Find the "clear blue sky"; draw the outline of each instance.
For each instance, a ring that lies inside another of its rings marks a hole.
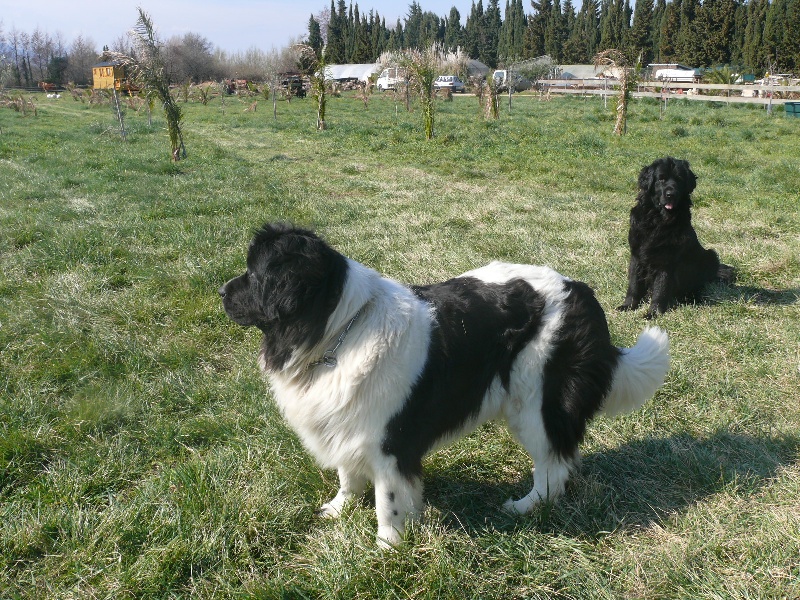
[[[330,6],[330,0],[138,0],[33,0],[29,2],[14,0],[0,0],[0,23],[5,35],[13,28],[29,34],[37,28],[53,35],[59,30],[68,44],[80,34],[93,40],[99,51],[105,45],[110,45],[134,26],[138,17],[137,6],[141,6],[156,26],[161,40],[190,32],[202,35],[218,48],[231,52],[243,51],[254,46],[264,50],[284,47],[289,41],[306,35],[309,17]],[[373,8],[385,19],[388,27],[407,14],[410,1],[394,2],[387,0],[363,0],[358,2],[360,12],[367,13]],[[456,6],[464,22],[470,11],[473,0],[423,0],[418,2],[423,11],[429,11],[443,17],[448,15],[452,6]],[[505,1],[500,1],[501,11],[505,6]],[[526,1],[526,11],[530,10]]]

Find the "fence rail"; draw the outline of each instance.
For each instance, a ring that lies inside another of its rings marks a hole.
[[[792,94],[800,94],[800,86],[760,85],[737,85],[665,82],[640,82],[631,94],[635,98],[646,97],[664,99],[674,99],[685,98],[689,100],[746,104],[778,105],[794,100],[784,97],[777,99],[776,95],[786,96]],[[539,82],[543,89],[552,93],[576,95],[588,95],[611,96],[616,95],[619,82],[613,79],[604,80],[569,79],[571,80],[543,80]],[[704,90],[727,93],[724,95],[708,95],[699,93]],[[757,96],[742,96],[742,92],[757,93]]]

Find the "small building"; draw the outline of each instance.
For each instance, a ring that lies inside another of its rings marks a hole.
[[[93,89],[115,89],[119,91],[129,91],[130,87],[127,81],[125,70],[125,66],[119,61],[103,62],[93,65],[92,69],[93,77]]]

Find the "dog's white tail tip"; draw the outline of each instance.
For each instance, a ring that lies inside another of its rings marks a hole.
[[[649,327],[640,334],[636,343],[632,348],[622,349],[612,383],[612,387],[603,404],[602,413],[609,417],[628,413],[638,409],[653,396],[659,387],[663,384],[670,364],[668,334],[658,327]]]

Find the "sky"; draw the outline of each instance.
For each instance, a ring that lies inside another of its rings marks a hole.
[[[30,34],[37,28],[52,35],[60,32],[68,46],[78,35],[93,39],[98,51],[125,35],[137,23],[139,6],[149,15],[162,41],[191,32],[203,36],[217,48],[230,53],[242,52],[254,47],[267,51],[280,48],[306,35],[309,18],[330,7],[330,0],[111,0],[33,0],[29,3],[16,0],[0,0],[0,26],[5,35],[12,29]],[[385,19],[388,27],[406,16],[411,1],[393,2],[389,0],[362,0],[357,2],[362,15],[374,9]],[[448,15],[452,6],[456,6],[464,22],[471,8],[472,0],[417,0],[423,11],[430,11],[443,18]]]

